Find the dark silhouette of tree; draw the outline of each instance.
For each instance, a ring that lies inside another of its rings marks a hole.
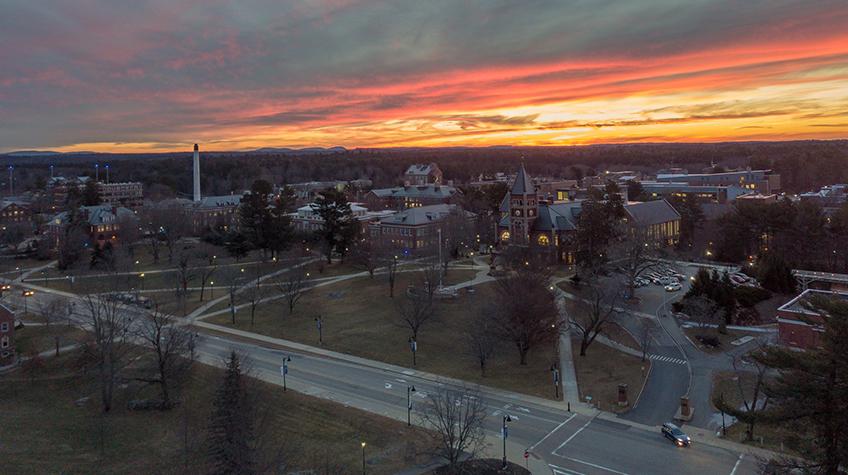
[[[438,453],[447,463],[451,470],[455,469],[461,458],[466,455],[473,459],[480,454],[484,447],[484,437],[483,424],[487,415],[487,408],[478,391],[465,389],[460,391],[446,388],[440,388],[428,395],[430,404],[426,405],[421,417],[424,426],[430,429],[430,433],[438,449]]]
[[[195,338],[194,333],[184,326],[175,325],[167,315],[159,312],[158,308],[145,315],[137,330],[136,335],[140,341],[154,356],[155,376],[135,377],[136,380],[158,385],[160,389],[162,409],[169,409],[173,407],[172,392],[175,387],[182,383],[190,369],[194,359],[194,350]]]
[[[331,263],[333,252],[337,253],[344,258],[348,251],[348,247],[359,234],[359,223],[353,215],[350,204],[344,193],[333,189],[323,191],[316,201],[316,213],[323,219],[322,228],[317,232],[323,241],[327,263]]]
[[[527,365],[527,355],[531,349],[541,344],[555,341],[559,335],[560,321],[553,295],[548,287],[549,273],[543,268],[529,265],[521,266],[509,276],[498,280],[496,285],[494,322],[502,338],[512,342],[518,351],[521,365]]]
[[[233,350],[228,357],[224,379],[215,396],[208,433],[209,469],[212,474],[247,474],[256,473],[257,467],[255,450],[254,413],[253,401],[248,392],[246,377],[243,372],[239,356]]]
[[[782,346],[768,346],[753,357],[777,376],[766,382],[765,391],[771,402],[764,414],[772,421],[782,424],[791,424],[796,436],[786,441],[790,450],[798,453],[801,457],[779,458],[770,462],[771,473],[813,473],[834,474],[841,473],[848,462],[848,447],[844,443],[848,430],[848,364],[848,345],[844,344],[848,336],[848,303],[825,297],[810,300],[809,306],[824,316],[823,329],[820,339],[820,347],[798,352]]]

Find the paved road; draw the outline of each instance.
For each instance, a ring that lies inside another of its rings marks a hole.
[[[493,389],[483,389],[479,394],[489,409],[485,427],[492,436],[499,434],[503,415],[508,414],[514,419],[509,425],[509,446],[512,454],[515,448],[529,448],[537,465],[541,462],[556,474],[649,474],[658,473],[701,474],[708,473],[749,474],[758,472],[754,456],[743,456],[737,446],[721,447],[722,443],[700,444],[699,434],[693,434],[694,447],[681,450],[662,438],[656,429],[617,420],[614,416],[580,407],[578,414],[568,412],[553,402]],[[374,413],[402,420],[406,418],[406,387],[413,384],[416,388],[412,410],[417,411],[423,408],[429,394],[441,387],[463,389],[451,381],[403,368],[380,364],[356,364],[342,358],[322,356],[305,352],[281,350],[215,336],[201,335],[197,347],[199,359],[206,363],[221,366],[227,353],[232,349],[244,352],[253,362],[253,375],[281,386],[280,364],[285,356],[292,357],[286,382],[288,388]],[[33,299],[52,298],[45,292],[37,292]],[[490,455],[499,455],[499,446],[490,447]],[[77,303],[77,312],[85,312],[85,306]],[[140,309],[129,313],[138,315]]]

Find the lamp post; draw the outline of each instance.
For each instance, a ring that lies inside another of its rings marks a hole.
[[[319,338],[319,344],[323,345],[322,332],[323,324],[323,320],[321,316],[320,315],[313,320],[315,320]]]
[[[366,442],[362,441],[361,443],[362,453],[362,471],[363,475],[365,475],[366,471],[366,465],[365,452]]]
[[[412,386],[407,386],[407,398],[408,420],[408,426],[411,426],[411,412],[412,406],[411,393],[416,391],[414,385]]]
[[[110,180],[110,176],[109,171],[110,173],[110,168],[109,164],[105,164],[106,174],[106,183],[109,184]]]
[[[555,362],[551,367],[551,370],[553,379],[553,383],[555,390],[555,399],[559,399],[559,370]]]
[[[288,364],[291,360],[291,356],[286,356],[283,360],[283,362],[281,368],[281,373],[283,380],[284,391],[287,391],[286,377],[288,372]]]
[[[96,163],[95,165],[96,177],[96,181],[99,182],[99,164]]]
[[[214,299],[214,281],[210,281],[210,300]]]
[[[139,274],[140,282],[140,286],[142,291],[144,291],[144,282],[145,272],[144,274],[143,272]]]
[[[24,315],[28,315],[28,297],[30,297],[34,295],[34,291],[32,290],[27,289],[22,292],[22,296],[24,297],[25,310]]]
[[[417,342],[415,337],[413,336],[408,339],[408,341],[412,355],[413,359],[413,367],[416,367],[417,362],[416,360],[417,346]]]
[[[503,418],[502,430],[503,442],[503,461],[502,468],[505,470],[507,467],[506,445],[506,441],[508,436],[508,431],[507,422],[513,421],[509,415],[504,415]]]

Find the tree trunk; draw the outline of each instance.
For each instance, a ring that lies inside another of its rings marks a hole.
[[[520,365],[527,365],[527,355],[529,351],[529,348],[523,345],[521,345],[520,347],[519,345],[520,361]]]
[[[588,340],[585,336],[581,339],[580,356],[586,356],[586,352],[589,345],[589,341]]]

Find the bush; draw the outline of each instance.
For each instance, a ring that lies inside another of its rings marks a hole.
[[[733,292],[736,300],[742,307],[750,308],[763,301],[771,298],[772,294],[769,290],[757,287],[741,286],[735,288]]]
[[[721,344],[717,336],[709,335],[697,335],[696,338],[699,342],[705,346],[713,348],[718,348]]]

